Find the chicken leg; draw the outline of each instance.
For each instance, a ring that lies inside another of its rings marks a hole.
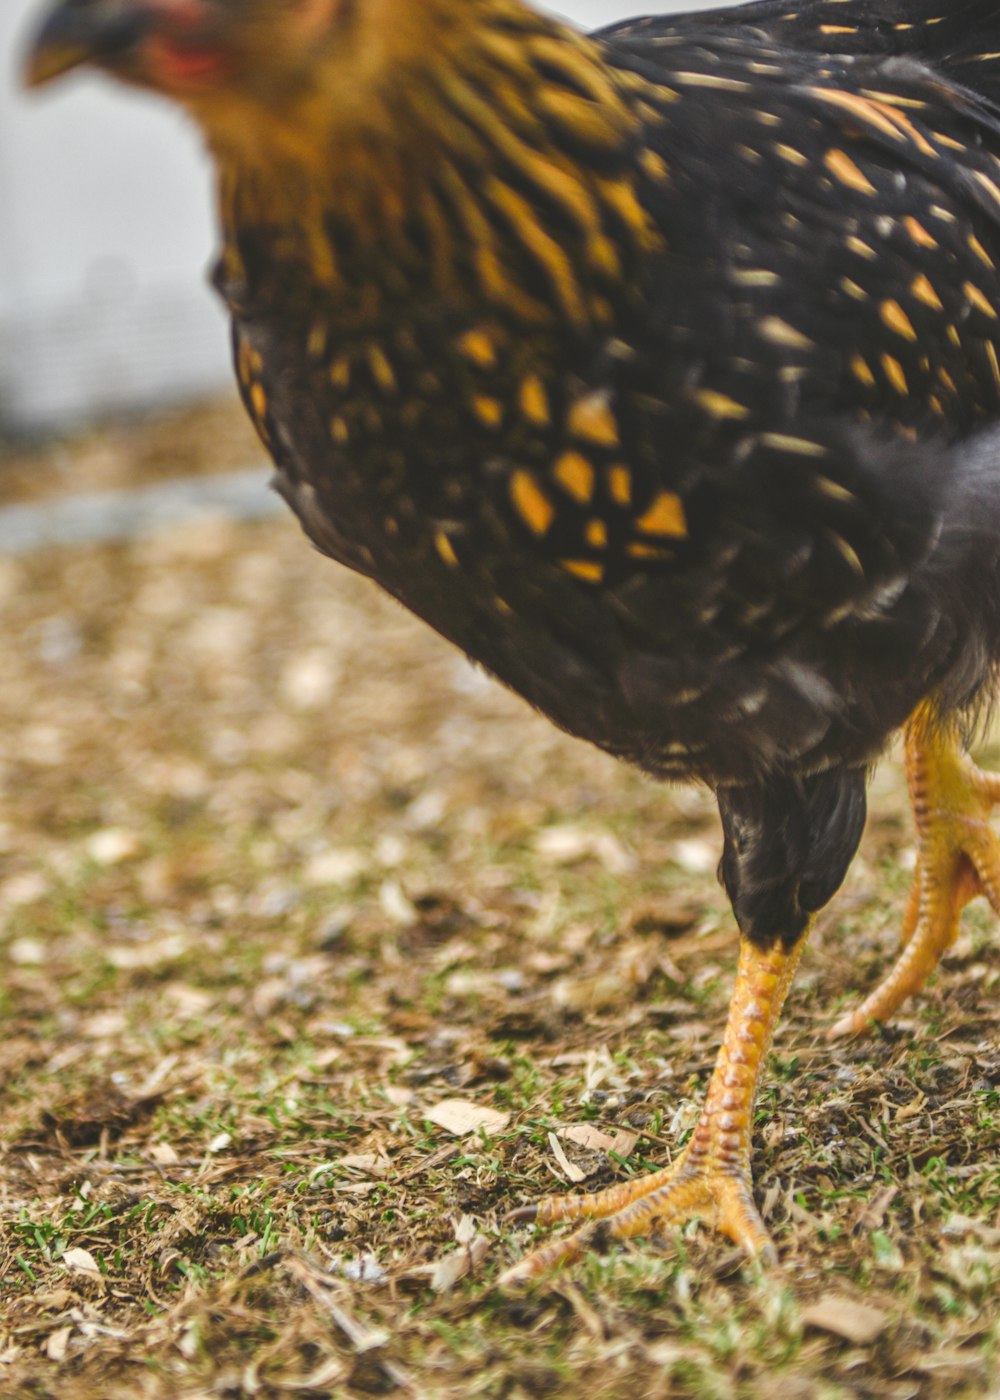
[[[907,997],[920,990],[956,937],[962,908],[976,896],[985,895],[995,912],[1000,913],[1000,843],[989,822],[990,812],[1000,800],[1000,776],[980,771],[964,751],[954,721],[940,715],[931,703],[924,703],[913,714],[905,730],[906,771],[918,837],[917,869],[902,930],[902,949],[892,969],[867,999],[833,1025],[831,1037],[859,1033],[889,1019]]]
[[[700,1217],[741,1245],[751,1255],[773,1263],[776,1253],[753,1199],[750,1153],[754,1106],[763,1065],[805,941],[804,935],[787,950],[780,942],[765,950],[744,937],[726,1031],[696,1128],[676,1161],[661,1171],[611,1187],[599,1193],[574,1197],[552,1197],[513,1213],[513,1218],[547,1225],[564,1221],[587,1222],[575,1230],[530,1254],[504,1273],[501,1284],[518,1283],[542,1274],[557,1265],[573,1261],[609,1240],[631,1238],[674,1229]]]

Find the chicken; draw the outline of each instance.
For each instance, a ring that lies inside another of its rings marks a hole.
[[[1000,408],[1000,4],[989,0],[772,0],[706,15],[635,20],[586,37],[516,0],[63,0],[39,29],[27,66],[36,85],[84,62],[178,101],[201,127],[217,166],[223,247],[214,281],[232,313],[236,368],[245,405],[277,467],[276,485],[322,552],[370,577],[562,727],[661,778],[707,783],[717,795],[725,844],[720,871],[740,930],[739,967],[727,1027],[697,1127],[671,1166],[591,1196],[547,1199],[518,1216],[577,1226],[518,1263],[507,1277],[527,1278],[605,1241],[673,1229],[698,1216],[765,1260],[775,1254],[752,1194],[751,1125],[760,1075],[808,930],[841,883],[863,832],[867,772],[892,734],[903,726],[920,855],[899,959],[878,990],[833,1029],[853,1033],[886,1018],[924,982],[953,938],[963,905],[981,893],[1000,911],[1000,851],[988,821],[1000,781],[974,768],[961,743],[1000,658],[1000,458],[989,432]]]

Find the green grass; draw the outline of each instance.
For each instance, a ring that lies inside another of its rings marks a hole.
[[[1000,1062],[997,930],[978,908],[927,994],[871,1039],[831,1047],[822,1031],[890,959],[908,885],[906,795],[888,763],[876,784],[862,862],[808,950],[758,1105],[755,1146],[757,1185],[782,1262],[764,1275],[701,1229],[593,1256],[518,1293],[496,1287],[501,1272],[543,1235],[504,1220],[511,1207],[567,1187],[549,1140],[574,1124],[637,1134],[627,1155],[559,1141],[590,1189],[664,1164],[684,1141],[721,1033],[736,953],[724,899],[713,879],[678,862],[678,841],[719,842],[709,797],[663,790],[561,736],[496,688],[469,689],[450,651],[367,589],[312,557],[286,525],[206,527],[123,548],[20,561],[0,596],[0,628],[21,640],[0,677],[0,726],[11,741],[0,763],[0,940],[5,955],[0,1264],[0,1394],[31,1400],[204,1400],[204,1396],[415,1397],[814,1400],[995,1396],[1000,1348]],[[340,678],[324,705],[299,707],[281,677],[310,650],[335,656]],[[871,1339],[852,1342],[809,1311],[830,1295],[862,1303],[880,1316]],[[426,1115],[450,1097],[507,1115],[497,1132],[451,1136]],[[85,642],[56,676],[30,640],[51,616],[70,620]],[[219,608],[242,635],[239,648],[214,652],[198,630]],[[92,856],[94,834],[111,828],[134,838],[127,854],[103,863]],[[476,1265],[435,1292],[436,1270],[476,1237]],[[549,828],[580,828],[586,839],[543,840]]]

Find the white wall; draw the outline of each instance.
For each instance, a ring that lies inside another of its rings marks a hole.
[[[223,381],[227,369],[224,320],[204,288],[202,272],[212,246],[208,170],[194,135],[165,103],[115,89],[95,76],[81,75],[41,95],[22,94],[17,75],[19,56],[40,6],[37,0],[0,0],[0,363],[0,410],[8,420],[29,424],[92,415],[116,407],[183,395]]]
[[[203,279],[214,246],[209,171],[195,134],[169,105],[82,73],[40,94],[22,94],[17,77],[19,54],[46,0],[0,0],[0,422],[28,426],[58,423],[201,392],[228,379],[228,354],[224,319]],[[585,26],[594,26],[644,10],[640,0],[554,0],[552,7]],[[650,10],[707,9],[713,0],[649,0]]]

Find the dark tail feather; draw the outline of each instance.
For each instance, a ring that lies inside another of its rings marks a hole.
[[[830,53],[913,57],[939,68],[955,81],[1000,103],[1000,0],[846,0],[759,0],[750,4],[655,21],[660,26],[722,30],[746,27],[761,29],[776,41],[805,49]],[[639,36],[641,23],[631,21],[604,32]]]
[[[953,1],[938,26],[923,24],[924,36],[929,35],[932,47],[929,56],[935,59],[951,77],[974,91],[982,93],[994,101],[1000,102],[1000,4],[995,0],[966,0],[965,4]]]
[[[963,638],[962,661],[953,668],[942,694],[946,705],[965,707],[973,700],[981,712],[996,705],[996,678],[1000,664],[1000,425],[994,423],[947,450],[952,462],[941,464],[950,481],[938,544],[927,564],[931,591],[941,609],[957,621],[957,635]],[[982,677],[991,671],[994,679],[984,686]]]

